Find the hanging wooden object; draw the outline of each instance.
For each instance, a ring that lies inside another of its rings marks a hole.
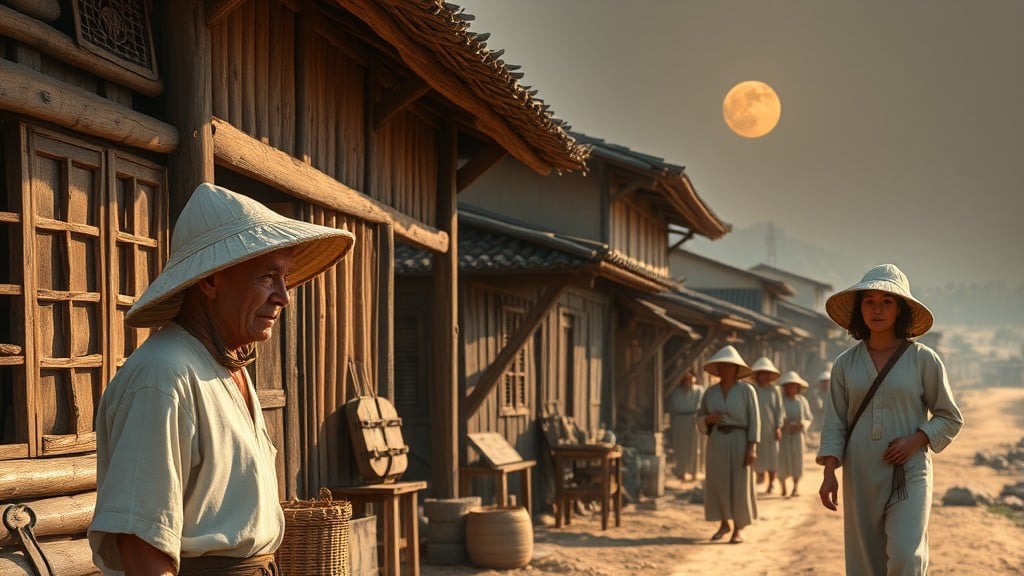
[[[404,442],[401,429],[401,421],[393,404],[386,398],[379,397],[369,382],[365,372],[365,368],[349,361],[350,376],[357,391],[357,396],[345,404],[345,411],[360,473],[366,482],[372,484],[397,481],[406,470],[408,463],[408,447]]]

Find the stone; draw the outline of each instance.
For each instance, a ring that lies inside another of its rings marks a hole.
[[[941,500],[944,506],[977,506],[979,502],[978,494],[969,488],[957,486],[948,490]]]

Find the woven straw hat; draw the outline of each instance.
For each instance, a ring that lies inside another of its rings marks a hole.
[[[750,368],[742,358],[736,349],[730,345],[726,345],[712,356],[703,366],[704,371],[715,376],[719,376],[718,364],[732,364],[738,366],[737,374],[736,376],[737,380],[750,376],[752,372]]]
[[[805,390],[809,388],[809,384],[794,370],[789,370],[779,378],[779,385],[782,386],[789,383],[797,383],[802,390]]]
[[[163,270],[127,313],[126,323],[134,327],[153,327],[165,324],[176,316],[182,303],[184,290],[204,277],[255,257],[285,248],[292,248],[294,268],[287,278],[288,288],[293,288],[311,279],[339,261],[352,247],[355,237],[348,231],[306,223],[283,216],[252,199],[219,186],[203,182],[197,187],[181,212],[173,233],[170,256]]]
[[[820,382],[826,380],[830,381],[831,377],[830,371],[829,370],[825,370],[820,373],[819,374],[816,380],[816,381]]]
[[[780,373],[778,369],[770,359],[766,357],[760,357],[754,364],[749,367],[753,374],[762,371],[771,373],[770,381],[773,382],[779,379]]]
[[[870,268],[860,282],[842,291],[832,295],[826,302],[826,310],[831,319],[843,328],[849,329],[852,315],[856,292],[866,290],[878,290],[890,293],[903,298],[909,305],[913,313],[909,334],[914,337],[922,335],[931,328],[934,319],[931,311],[911,294],[909,281],[905,274],[894,264],[884,264]]]

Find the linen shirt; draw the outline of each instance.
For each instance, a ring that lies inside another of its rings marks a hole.
[[[229,370],[218,363],[200,341],[173,322],[153,334],[129,358],[110,383],[102,396],[96,415],[98,493],[94,516],[88,535],[95,564],[107,574],[121,574],[122,564],[114,536],[119,533],[134,534],[172,558],[177,568],[181,558],[208,555],[244,557],[275,552],[284,534],[284,518],[279,499],[275,466],[276,451],[267,432],[256,392],[246,372],[246,382],[253,408],[251,416]]]

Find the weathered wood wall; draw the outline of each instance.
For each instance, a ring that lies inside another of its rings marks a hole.
[[[629,257],[646,270],[664,276],[669,274],[666,241],[668,232],[666,224],[662,216],[654,213],[648,208],[629,198],[613,201],[610,208],[610,247]]]

